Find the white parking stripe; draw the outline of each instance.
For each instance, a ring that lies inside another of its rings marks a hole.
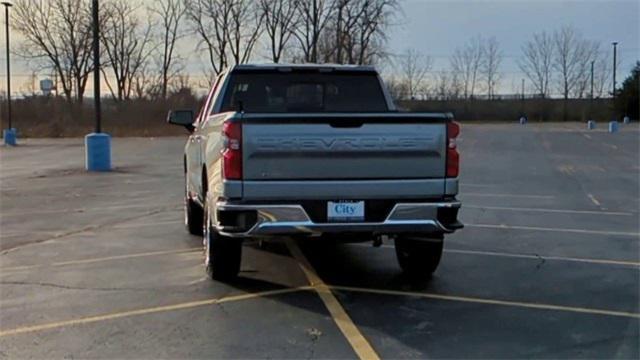
[[[151,226],[170,225],[183,224],[184,222],[185,221],[175,220],[167,220],[169,221],[152,222],[142,223],[138,223],[117,225],[112,228],[117,229],[127,229],[143,227]]]
[[[545,260],[573,262],[607,265],[629,266],[634,267],[640,267],[640,262],[619,260],[584,258],[570,257],[554,256],[550,256],[539,254],[526,254],[510,253],[490,251],[469,250],[455,249],[445,249],[444,253],[452,253],[483,256],[490,256],[510,258],[520,258],[538,260]],[[361,243],[354,244],[349,244],[352,246],[371,247],[371,244]],[[380,247],[391,249],[394,249],[394,245],[384,244]]]
[[[556,197],[552,195],[543,195],[521,194],[513,194],[491,193],[473,193],[461,192],[460,195],[462,197],[470,196],[468,197],[508,197],[517,198],[548,199],[552,199]]]
[[[507,253],[487,251],[464,250],[450,249],[446,249],[445,252],[449,253],[453,253],[473,255],[495,256],[499,257],[522,258],[540,260],[550,260],[574,262],[590,263],[595,264],[617,265],[637,267],[640,267],[640,262],[615,260],[595,259],[586,258],[564,257],[555,256],[537,255],[523,254]]]
[[[601,203],[591,194],[587,194],[587,195],[592,202],[597,206],[601,206]]]
[[[540,208],[507,207],[493,206],[487,206],[475,205],[463,204],[463,209],[466,208],[494,210],[518,211],[529,212],[538,212],[557,213],[580,214],[608,215],[625,216],[633,216],[638,214],[627,212],[615,212],[609,211],[587,210],[558,209]]]
[[[554,232],[561,232],[576,233],[587,234],[610,235],[627,236],[640,237],[640,233],[636,232],[621,232],[611,231],[589,230],[580,229],[560,228],[533,227],[531,226],[513,226],[505,225],[483,224],[473,224],[465,223],[465,227],[486,228],[492,229],[515,230],[545,231]]]
[[[154,205],[146,204],[123,204],[119,205],[113,205],[98,207],[86,208],[64,209],[55,209],[39,210],[27,211],[8,213],[4,213],[0,214],[0,216],[5,217],[16,216],[35,215],[42,214],[71,213],[81,213],[97,211],[119,210],[124,209],[151,208]],[[167,208],[169,210],[182,208],[179,206],[175,206]]]

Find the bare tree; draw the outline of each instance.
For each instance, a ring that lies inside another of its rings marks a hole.
[[[399,6],[397,0],[335,0],[333,14],[323,37],[324,41],[321,56],[324,60],[338,63],[369,64],[384,56],[382,51],[386,37],[385,32]]]
[[[480,74],[480,69],[484,51],[482,38],[478,36],[473,38],[461,48],[457,48],[450,60],[452,69],[459,77],[462,83],[464,99],[466,99],[474,96]]]
[[[503,55],[499,47],[499,44],[495,37],[491,37],[485,41],[483,48],[483,60],[481,66],[481,71],[486,82],[487,92],[488,99],[493,99],[500,77],[499,68],[502,62]]]
[[[155,77],[152,73],[149,68],[149,62],[145,62],[142,66],[138,72],[134,76],[132,82],[133,94],[136,98],[140,99],[144,98],[148,96],[155,97],[156,95],[159,97],[161,92],[157,83]]]
[[[335,0],[295,0],[296,13],[298,24],[294,32],[294,35],[298,41],[302,54],[302,60],[306,62],[319,62],[318,49],[321,35],[332,15],[335,8]]]
[[[271,58],[274,63],[279,63],[282,57],[283,52],[291,37],[296,26],[296,7],[293,0],[260,0],[260,6],[264,20],[264,24],[270,46],[271,54]]]
[[[14,9],[12,25],[14,29],[23,35],[25,40],[20,51],[25,58],[44,61],[53,71],[58,79],[67,100],[71,100],[74,94],[78,100],[82,102],[88,77],[92,70],[91,53],[92,43],[89,6],[85,0],[50,0],[46,1],[30,0],[16,0]]]
[[[231,1],[227,0],[185,0],[186,13],[193,30],[200,38],[198,45],[199,48],[204,47],[207,51],[209,61],[214,76],[222,71],[228,64],[228,57],[229,47],[228,40],[229,36],[228,32],[231,27]]]
[[[572,98],[583,98],[589,96],[590,88],[590,66],[591,62],[596,60],[600,51],[600,45],[598,42],[585,40],[582,45],[584,48],[583,53],[585,54],[584,58],[579,60],[577,70],[579,74],[578,78],[571,94]]]
[[[541,97],[545,98],[549,96],[549,86],[552,75],[552,67],[554,55],[554,44],[552,36],[545,32],[533,34],[533,38],[525,43],[522,49],[523,56],[518,63],[519,67],[525,74],[533,85]]]
[[[555,54],[553,62],[553,66],[559,72],[558,87],[560,89],[564,99],[567,100],[574,89],[580,85],[580,82],[584,80],[585,75],[588,71],[588,67],[595,51],[593,43],[583,39],[579,33],[572,27],[564,27],[554,33],[553,38],[555,49]]]
[[[105,79],[109,88],[116,99],[120,101],[130,99],[134,86],[134,80],[139,72],[143,70],[150,53],[151,26],[142,22],[138,15],[139,5],[129,0],[110,0],[103,4],[103,13],[104,17],[101,34],[101,41],[108,61],[108,65],[112,70],[115,81],[115,91],[108,80],[110,78],[105,75]]]
[[[262,26],[263,15],[256,4],[253,0],[221,0],[222,2],[226,1],[230,3],[231,26],[227,32],[229,47],[234,64],[240,64],[248,62],[261,30]]]
[[[180,0],[156,0],[149,9],[151,13],[155,14],[160,24],[160,36],[158,37],[162,39],[159,49],[161,62],[160,65],[160,96],[164,99],[167,95],[169,83],[178,75],[179,70],[177,62],[181,59],[175,53],[177,41],[184,35],[181,32],[181,25],[185,12],[184,2]]]
[[[594,61],[594,97],[601,98],[609,94],[611,90],[612,58],[610,51],[603,51],[596,54]],[[620,57],[617,58],[618,68],[621,64]]]
[[[435,98],[439,100],[448,100],[450,91],[449,93],[450,82],[449,75],[446,71],[442,71],[437,73],[435,84]]]
[[[186,14],[192,26],[192,30],[200,37],[199,47],[204,47],[207,51],[209,61],[214,75],[216,75],[230,64],[239,64],[247,62],[250,58],[256,42],[260,34],[263,15],[253,0],[186,0]]]
[[[406,94],[409,98],[414,99],[419,91],[423,91],[428,73],[432,67],[433,61],[431,57],[426,57],[424,56],[414,49],[408,49],[399,59],[400,70],[402,75],[402,82],[406,90]]]

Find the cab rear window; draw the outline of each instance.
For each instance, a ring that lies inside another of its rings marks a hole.
[[[322,73],[317,71],[271,72],[246,71],[232,74],[230,79],[229,88],[223,100],[222,111],[238,111],[268,113],[307,112],[382,112],[388,110],[385,98],[376,73],[370,72],[338,72]]]

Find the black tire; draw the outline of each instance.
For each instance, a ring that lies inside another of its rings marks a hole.
[[[203,234],[203,220],[204,216],[202,208],[185,193],[185,226],[189,233],[193,235],[202,236]]]
[[[187,169],[186,164],[186,159],[185,157],[184,170],[185,170],[184,177],[184,216],[185,226],[188,232],[193,235],[199,236],[203,236],[203,225],[204,213],[202,207],[198,205],[195,201],[191,199],[188,189]]]
[[[427,278],[436,270],[441,260],[443,249],[443,235],[432,235],[430,236],[399,236],[395,241],[395,247],[397,259],[400,266],[406,275],[417,278]]]
[[[218,234],[211,224],[209,217],[205,214],[207,221],[207,229],[204,233],[205,261],[205,266],[208,276],[213,280],[226,281],[233,280],[238,274],[240,270],[242,251],[242,239],[226,237]]]

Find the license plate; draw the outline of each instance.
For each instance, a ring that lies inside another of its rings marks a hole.
[[[329,221],[362,221],[365,219],[364,206],[364,201],[341,201],[335,202],[329,201],[327,205],[327,217]]]

